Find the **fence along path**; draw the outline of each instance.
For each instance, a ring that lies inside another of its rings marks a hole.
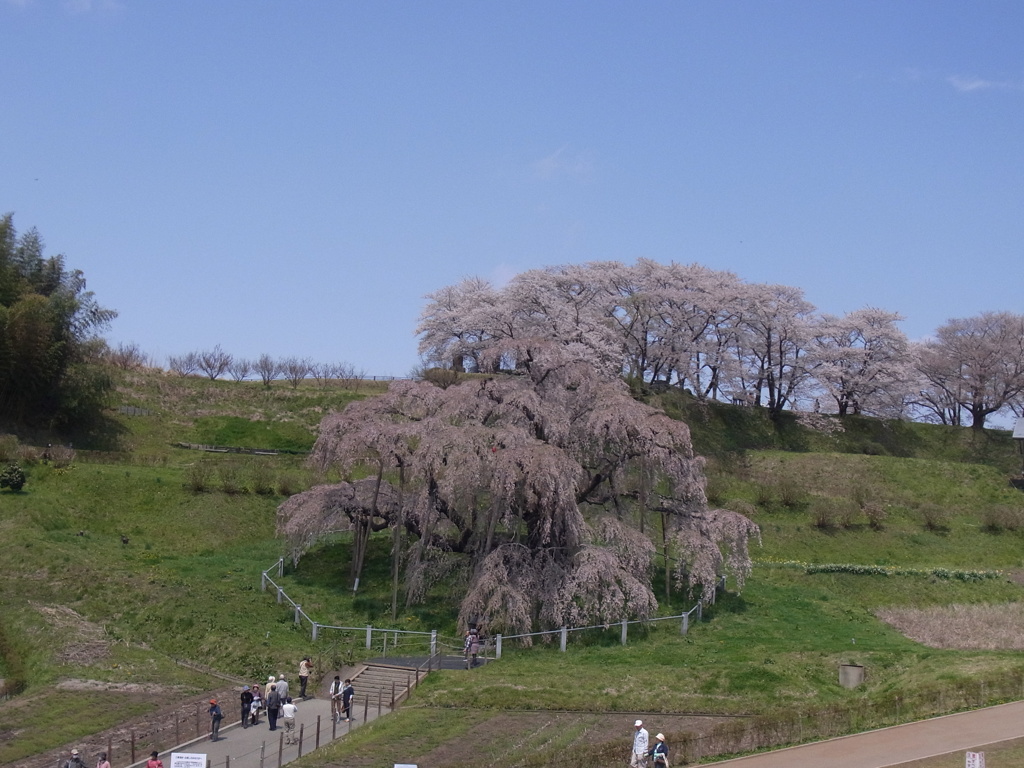
[[[261,572],[261,590],[267,591],[268,587],[274,587],[278,604],[287,604],[293,609],[295,625],[300,626],[305,622],[311,628],[311,638],[315,643],[323,630],[357,634],[365,633],[365,649],[371,650],[379,646],[383,657],[387,657],[390,649],[391,655],[414,655],[417,646],[425,651],[429,660],[437,656],[441,648],[460,653],[463,648],[461,638],[441,637],[435,629],[429,632],[375,627],[368,625],[364,627],[350,627],[322,624],[312,619],[302,608],[269,574],[273,571],[282,579],[284,571],[284,558],[280,558],[276,563]],[[673,616],[633,620],[624,619],[608,624],[573,627],[512,635],[495,634],[492,647],[489,643],[485,650],[493,652],[493,659],[501,659],[503,642],[507,640],[559,636],[560,651],[567,652],[569,633],[619,627],[622,646],[628,644],[628,626],[633,625],[644,625],[668,621],[680,622],[680,634],[687,634],[694,615],[699,622],[703,613],[703,603],[698,601],[689,611]],[[717,592],[725,589],[726,579],[722,576],[711,596],[711,603],[715,602]]]

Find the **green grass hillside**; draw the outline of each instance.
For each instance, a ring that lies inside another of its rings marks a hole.
[[[769,422],[756,409],[699,406],[676,397],[664,405],[690,423],[698,450],[708,456],[708,494],[713,503],[742,511],[761,525],[763,543],[752,550],[757,565],[741,594],[732,586],[685,637],[669,622],[633,630],[624,648],[615,628],[574,639],[567,655],[550,646],[505,649],[503,661],[469,673],[447,672],[431,676],[405,708],[302,764],[391,764],[372,745],[401,742],[422,757],[511,711],[569,711],[582,718],[633,712],[750,715],[766,729],[780,713],[798,716],[806,739],[831,727],[850,729],[1023,693],[1024,664],[1010,638],[996,649],[933,648],[910,639],[876,616],[883,609],[991,606],[996,613],[1023,600],[1016,573],[1024,568],[1024,496],[1007,482],[1020,461],[1007,434],[858,419]],[[0,586],[0,673],[15,696],[0,705],[0,764],[10,763],[161,706],[161,686],[198,694],[210,681],[173,662],[182,657],[249,680],[294,667],[296,659],[311,652],[324,670],[362,652],[360,643],[326,635],[316,644],[259,585],[259,574],[283,553],[274,533],[275,509],[287,495],[319,481],[302,466],[301,455],[208,454],[176,447],[187,442],[299,452],[311,446],[322,415],[374,390],[220,382],[137,371],[124,377],[102,438],[68,462],[27,461],[28,482],[21,493],[0,492],[0,528],[8,558]],[[389,626],[389,539],[375,538],[359,596],[348,590],[349,540],[340,534],[325,542],[283,577],[285,587],[319,622]],[[401,613],[401,626],[455,633],[455,606],[441,584],[436,600]],[[144,693],[99,697],[87,690],[57,689],[69,679],[138,685]],[[565,730],[580,740],[572,752],[601,765],[600,743],[580,720]],[[868,682],[852,692],[837,684],[840,663],[865,664]],[[537,765],[559,763],[567,746],[558,739],[531,747]],[[495,765],[522,764],[520,752],[496,737],[488,760]],[[665,616],[692,604],[686,594],[659,594]],[[0,457],[33,450],[0,438]],[[527,737],[508,730],[509,745]]]

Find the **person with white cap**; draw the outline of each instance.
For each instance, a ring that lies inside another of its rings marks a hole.
[[[85,764],[77,748],[72,748],[69,759],[63,764],[63,768],[86,768]]]
[[[658,733],[655,737],[656,743],[649,753],[653,758],[654,768],[669,768],[668,757],[668,748],[666,743],[664,734]]]
[[[638,719],[634,723],[635,731],[630,763],[631,768],[646,768],[648,753],[649,735],[648,731],[644,728],[642,720]]]

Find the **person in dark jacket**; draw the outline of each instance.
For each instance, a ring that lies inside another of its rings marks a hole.
[[[223,715],[221,708],[215,699],[211,699],[208,712],[210,716],[211,725],[210,740],[216,742],[219,738],[219,730]]]
[[[241,720],[243,728],[247,728],[250,721],[253,698],[254,698],[250,687],[247,685],[243,687],[240,697],[241,709]]]
[[[275,684],[271,684],[266,702],[269,725],[269,730],[272,731],[276,730],[276,725],[282,703],[280,695]]]
[[[665,742],[665,737],[663,733],[658,733],[655,738],[656,742],[653,748],[649,751],[649,755],[653,758],[653,765],[657,768],[669,768],[668,759],[668,748]]]

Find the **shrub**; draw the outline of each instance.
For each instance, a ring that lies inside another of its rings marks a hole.
[[[924,503],[919,506],[918,511],[921,517],[922,524],[926,530],[933,531],[948,531],[951,518],[951,513],[948,508],[942,507],[933,503]]]
[[[13,435],[0,435],[0,463],[12,462],[19,458],[19,442],[17,437]]]
[[[777,488],[779,500],[782,505],[790,509],[795,509],[806,504],[808,495],[803,486],[791,477],[784,477],[778,481]]]
[[[15,492],[21,491],[26,482],[26,476],[24,470],[16,463],[11,463],[0,474],[0,489],[7,488]]]
[[[755,491],[756,504],[765,509],[771,508],[775,502],[776,496],[776,490],[773,485],[766,483],[757,483]]]
[[[983,527],[990,532],[1017,531],[1024,527],[1024,508],[1006,505],[997,505],[986,510],[983,516]]]
[[[852,528],[857,522],[857,517],[861,510],[859,506],[852,500],[848,499],[837,499],[834,503],[836,511],[837,520],[838,524],[844,528]]]
[[[209,461],[204,459],[200,459],[190,465],[186,471],[186,476],[185,485],[186,489],[196,494],[205,492],[209,490],[213,469]]]
[[[274,483],[275,479],[273,469],[264,461],[254,460],[248,463],[249,479],[249,487],[252,492],[259,495],[270,495],[274,493]]]
[[[232,495],[243,492],[244,489],[241,482],[241,467],[236,461],[222,461],[217,466],[217,472],[220,483],[221,490],[225,493]]]
[[[810,509],[811,523],[816,527],[822,530],[829,530],[835,528],[839,519],[839,511],[834,499],[822,497],[817,497],[811,503]]]
[[[884,505],[876,501],[872,501],[864,503],[861,508],[867,518],[868,524],[874,531],[881,531],[884,527],[884,522],[887,516],[887,513]]]

